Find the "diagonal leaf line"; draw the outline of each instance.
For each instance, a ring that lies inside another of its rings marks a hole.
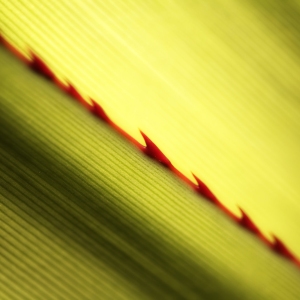
[[[199,275],[203,267],[206,264],[203,264],[206,257],[209,257],[207,265],[210,270],[209,273],[219,277],[213,277],[217,287],[220,284],[222,286],[221,271],[227,270],[227,274],[239,274],[234,271],[237,270],[238,264],[241,265],[240,274],[241,278],[247,278],[247,272],[251,272],[251,269],[246,269],[251,266],[247,265],[243,259],[252,257],[254,265],[257,266],[257,262],[260,262],[269,277],[265,277],[261,274],[262,283],[268,282],[268,278],[274,279],[274,284],[279,287],[282,286],[285,288],[281,291],[278,289],[280,295],[284,295],[286,292],[288,295],[293,295],[298,290],[295,288],[295,279],[297,278],[289,275],[292,275],[293,269],[286,266],[285,262],[268,254],[266,250],[252,242],[252,237],[244,234],[240,234],[240,230],[238,227],[229,225],[230,222],[223,222],[223,218],[217,219],[212,222],[216,225],[212,232],[207,232],[197,240],[197,235],[200,234],[199,226],[201,226],[203,220],[200,219],[204,217],[204,223],[206,229],[212,228],[212,225],[209,224],[212,219],[212,216],[218,217],[218,214],[215,215],[210,212],[210,205],[206,207],[199,203],[199,207],[191,204],[185,207],[184,203],[186,202],[184,198],[180,207],[188,216],[194,216],[194,217],[187,217],[188,221],[183,218],[178,220],[178,227],[183,226],[180,230],[176,230],[176,228],[169,225],[172,223],[168,219],[161,216],[165,213],[162,208],[160,210],[149,210],[146,209],[140,211],[143,215],[143,219],[146,221],[151,219],[151,222],[160,222],[155,224],[158,228],[160,226],[165,230],[157,233],[157,237],[159,241],[165,234],[170,242],[166,243],[165,239],[163,241],[166,246],[175,246],[181,252],[179,256],[182,256],[182,266],[179,265],[173,268],[169,265],[176,258],[175,250],[169,252],[169,258],[165,257],[167,259],[167,264],[163,262],[155,261],[158,267],[166,266],[166,272],[173,276],[173,274],[169,272],[175,272],[174,275],[176,280],[183,279],[186,277],[182,275],[187,269],[189,271],[186,278],[190,277],[190,282],[183,281],[181,286],[175,287],[174,283],[167,283],[167,289],[161,285],[155,285],[155,281],[159,282],[161,279],[159,275],[156,280],[150,279],[151,284],[154,284],[151,288],[150,287],[145,291],[153,295],[163,295],[161,294],[163,290],[175,295],[177,289],[177,295],[187,295],[186,292],[199,291],[204,278],[199,278],[193,275]],[[128,220],[131,216],[133,219],[129,221],[131,225],[137,225],[137,228],[134,228],[132,235],[138,237],[138,234],[150,231],[147,225],[139,224],[138,219],[136,219],[137,210],[132,210],[127,207],[125,211],[119,208],[127,202],[131,202],[136,205],[134,202],[139,202],[143,194],[136,191],[133,193],[128,190],[125,190],[126,193],[112,193],[111,188],[115,187],[105,187],[105,184],[102,183],[100,179],[107,174],[111,174],[113,177],[116,173],[111,173],[108,164],[105,164],[105,167],[102,172],[98,172],[92,169],[95,168],[95,163],[93,167],[93,157],[92,160],[87,159],[86,161],[77,163],[77,159],[80,160],[80,157],[85,155],[85,151],[78,152],[78,158],[74,155],[75,160],[70,165],[63,162],[70,161],[68,156],[73,152],[71,148],[63,153],[60,153],[60,141],[68,140],[67,129],[62,129],[61,137],[55,142],[55,137],[61,136],[57,130],[56,135],[48,136],[49,130],[46,125],[48,121],[34,132],[33,126],[38,126],[38,123],[43,121],[43,116],[46,120],[51,118],[51,115],[42,112],[39,117],[33,116],[26,120],[26,114],[24,114],[26,105],[20,107],[15,106],[13,103],[5,108],[5,113],[10,112],[13,119],[17,125],[10,124],[12,121],[8,122],[8,115],[5,117],[6,121],[4,121],[5,128],[12,128],[13,129],[10,134],[16,132],[19,126],[20,134],[24,130],[21,128],[23,124],[28,129],[32,127],[31,132],[34,133],[31,137],[25,135],[25,138],[29,138],[34,142],[32,146],[29,140],[27,141],[22,138],[18,139],[20,136],[19,134],[8,140],[8,133],[0,129],[3,133],[7,140],[5,143],[6,155],[9,155],[8,149],[15,149],[12,154],[15,158],[6,162],[2,156],[4,167],[8,168],[15,162],[15,167],[12,167],[13,170],[17,167],[18,159],[22,159],[25,164],[22,172],[26,170],[26,168],[36,166],[32,168],[32,174],[39,174],[39,169],[43,170],[41,163],[48,161],[56,162],[57,164],[61,164],[59,171],[62,174],[68,174],[68,172],[81,171],[84,167],[89,166],[87,172],[86,171],[81,174],[85,176],[77,177],[73,175],[67,180],[75,186],[74,195],[76,194],[76,183],[79,183],[81,178],[92,179],[95,180],[88,185],[80,183],[80,185],[84,186],[84,189],[89,190],[87,193],[91,193],[92,199],[104,186],[106,191],[104,191],[105,195],[110,195],[110,198],[117,199],[119,202],[109,203],[109,206],[105,208],[107,212],[113,212],[121,218],[126,216]],[[50,205],[44,200],[49,199],[50,201],[59,201],[61,198],[51,199],[45,193],[39,204],[38,196],[41,195],[46,191],[41,192],[42,194],[37,193],[36,197],[31,198],[35,194],[35,190],[37,191],[48,186],[43,184],[46,183],[47,173],[42,176],[35,185],[33,185],[34,189],[30,188],[31,192],[28,195],[27,202],[33,202],[36,208],[37,206],[45,207]],[[253,277],[253,283],[247,282],[247,285],[250,293],[249,296],[260,295],[261,290],[258,289],[263,285]],[[37,217],[37,220],[42,219],[38,216],[39,210],[33,212],[32,209],[26,208],[27,216],[25,212],[22,213],[28,222],[32,223],[32,219]],[[51,215],[47,215],[46,218],[51,218],[56,210],[58,215],[56,217],[62,218],[59,215],[69,207],[74,209],[73,203],[71,207],[70,204],[64,201],[57,212],[58,207],[54,209]],[[165,192],[166,202],[164,204],[165,209],[169,209],[178,202],[180,202],[180,199],[174,199],[174,205],[172,197],[170,198]],[[214,247],[219,247],[219,249],[213,250],[213,253],[209,253],[209,255],[203,251],[204,248],[201,247],[202,242],[205,242],[205,245],[214,245]],[[26,173],[23,174],[20,178],[12,175],[8,181],[15,184],[24,186],[22,179]],[[40,154],[35,159],[39,161],[37,162],[34,159],[24,160],[23,159],[32,155],[40,153],[42,147],[48,146],[47,151],[42,155]],[[245,250],[250,247],[250,251],[257,251],[256,255],[245,255],[241,251],[242,249]],[[143,163],[137,159],[139,163],[137,166],[139,170],[148,164],[147,160],[143,159]],[[77,244],[78,239],[74,238],[73,232],[68,238],[72,244]],[[58,235],[61,239],[64,239],[64,234],[68,235],[68,232],[65,233],[53,231],[54,235]],[[79,138],[76,137],[80,149],[85,149],[86,144],[82,143]],[[127,150],[129,154],[132,151],[123,147],[114,152],[112,148],[113,155],[124,150]],[[94,206],[90,205],[91,203],[87,203],[84,209],[87,210],[87,214]],[[74,222],[69,217],[65,220],[67,224],[63,224],[70,229],[70,222]],[[149,258],[151,251],[156,251],[155,247],[151,246],[152,249],[144,254]],[[275,277],[273,274],[285,274],[285,270],[291,270],[286,273],[287,276]],[[125,278],[128,274],[126,272],[123,273],[123,268],[117,271]],[[195,262],[195,267],[189,270],[188,266],[190,262]],[[56,187],[59,184],[59,177],[53,179],[52,184],[49,187],[53,185],[53,182],[56,182]],[[25,207],[21,205],[19,208],[13,209],[15,213],[21,210],[22,211]],[[180,209],[172,210],[172,214],[175,215],[180,214]],[[120,235],[122,235],[122,224],[120,220],[116,220],[120,227]],[[232,260],[232,265],[228,264],[233,255],[236,255],[236,262]],[[221,257],[217,258],[218,263],[213,264],[211,260],[219,255]],[[8,103],[9,99],[14,99],[7,94],[7,100],[3,99],[5,105]],[[159,168],[157,168],[157,174],[155,173],[153,177],[155,178],[159,173],[164,176],[164,172],[160,172]],[[137,288],[141,281],[139,277],[134,283]],[[149,164],[150,171],[156,168],[155,164]],[[159,199],[153,199],[153,205],[158,205]],[[117,258],[116,263],[123,263],[122,257]],[[231,283],[225,290],[227,289],[234,293]],[[121,199],[127,192],[128,198],[133,197],[133,199]],[[208,240],[204,241],[204,236],[211,234],[211,237]],[[60,119],[57,117],[55,123],[67,119],[63,117]],[[77,132],[78,134],[84,134],[86,132],[82,129]],[[96,222],[96,214],[92,214],[93,222]],[[141,240],[137,242],[144,244],[147,239],[145,235],[145,240]],[[240,251],[236,251],[230,244],[235,245]],[[158,253],[167,253],[163,252],[165,249],[158,249]],[[190,251],[182,256],[182,251],[187,250]],[[110,142],[106,140],[102,141],[108,145],[111,145]],[[82,223],[79,227],[76,225],[75,227],[81,229],[85,222]],[[7,188],[7,184],[4,184],[4,190],[12,190]],[[234,236],[234,238],[229,241],[226,240],[228,237]],[[177,238],[182,238],[182,241],[176,243]],[[38,118],[38,122],[32,122],[32,119]],[[31,185],[34,177],[28,179]],[[78,120],[78,128],[83,120]],[[126,183],[126,181],[121,181],[121,187]],[[189,224],[193,226],[193,230],[189,230]],[[227,234],[226,230],[232,230],[232,233]],[[225,233],[224,238],[218,239],[221,235]],[[139,249],[137,244],[134,245],[135,250]],[[145,246],[152,245],[150,240]],[[124,250],[126,254],[131,255],[125,248]],[[89,144],[91,147],[95,147],[95,143]],[[186,256],[192,254],[189,261]],[[37,105],[38,111],[41,112],[39,108],[43,106]],[[66,186],[66,182],[61,183],[61,186]],[[152,201],[144,207],[147,208],[148,205],[152,205]],[[127,171],[126,166],[124,166],[123,172]],[[222,225],[225,225],[226,230],[222,229]],[[64,107],[67,107],[67,101],[65,101]],[[219,266],[219,272],[214,270]],[[236,286],[236,291],[242,291]],[[43,155],[50,156],[47,158],[43,158]],[[109,216],[108,219],[110,223],[112,219]],[[225,264],[223,266],[221,260],[224,260]],[[226,274],[222,274],[223,278],[226,278]],[[54,144],[51,144],[51,140],[54,139]],[[31,110],[36,113],[33,106]],[[204,211],[200,210],[202,206],[204,207]],[[223,248],[222,245],[227,245],[228,249],[226,247]],[[11,192],[16,195],[16,190]],[[206,210],[208,211],[208,215],[205,216]],[[174,224],[177,221],[173,219],[172,221]],[[67,167],[69,170],[64,170],[65,166]],[[46,230],[54,230],[49,227]],[[106,249],[110,249],[109,246],[105,246]],[[253,300],[260,297],[252,297]],[[15,99],[17,104],[19,102],[18,99]],[[46,221],[50,224],[47,220],[42,221],[45,224]],[[233,276],[235,281],[238,277]],[[136,266],[130,262],[132,267]],[[270,265],[265,262],[272,262]],[[221,287],[220,292],[225,288]],[[289,287],[289,291],[287,292],[286,288]],[[73,132],[72,135],[75,135],[76,131]],[[119,178],[114,176],[114,180]],[[197,217],[197,212],[201,217]],[[110,162],[113,167],[113,161]],[[157,195],[161,194],[160,192],[157,192]],[[191,214],[188,214],[189,211],[192,211]],[[218,229],[220,233],[215,232]],[[100,255],[94,255],[95,258]],[[143,271],[142,274],[148,273]],[[26,93],[30,93],[29,89]],[[57,124],[57,128],[59,128],[59,124]],[[104,148],[102,148],[100,152],[102,152]],[[183,193],[179,193],[179,195],[183,195]],[[138,205],[142,205],[142,201]],[[197,210],[192,209],[198,207]],[[251,287],[255,289],[251,291]],[[149,189],[146,189],[148,194]],[[232,256],[229,252],[232,251]],[[20,275],[23,271],[20,270]],[[166,234],[167,231],[172,230]],[[239,283],[243,284],[240,280]],[[99,131],[101,126],[99,125]],[[93,137],[97,139],[97,136]],[[113,141],[117,140],[113,138]],[[138,174],[138,177],[142,175]],[[174,236],[171,236],[173,232]],[[111,258],[107,258],[112,261]],[[113,268],[116,271],[115,266]],[[198,286],[196,284],[198,280]],[[30,215],[28,215],[29,211]],[[157,217],[155,215],[157,213]],[[224,267],[226,265],[226,269]]]
[[[22,261],[24,265],[30,267],[25,269],[32,271],[31,277],[33,273],[35,278],[39,284],[48,288],[50,287],[54,290],[60,290],[68,294],[68,291],[73,291],[75,292],[68,295],[75,299],[77,294],[83,296],[76,286],[70,289],[66,287],[73,287],[68,283],[64,282],[63,278],[58,279],[56,276],[52,277],[51,275],[51,271],[44,266],[43,263],[38,263],[32,260],[32,258],[20,248],[16,248],[13,244],[5,238],[2,239],[5,244],[6,254],[11,256],[18,260],[18,258],[23,257]],[[39,278],[45,278],[44,283],[43,281],[39,282]],[[56,282],[52,281],[51,277],[57,279]],[[44,274],[44,276],[40,275]]]
[[[86,145],[88,146],[83,148],[86,152],[88,150],[91,154],[93,150],[95,161],[90,154],[89,158],[92,163],[88,165],[92,166],[99,161],[96,160],[97,157],[96,152],[90,144],[88,138],[87,140],[84,133],[81,141],[80,141],[82,145]],[[70,132],[80,132],[81,128],[76,126],[76,119],[74,118],[74,123],[70,124],[68,121],[65,126]],[[35,115],[35,119],[39,121],[43,119],[43,117],[40,117],[44,110],[38,110],[37,107],[31,106],[32,110],[40,113]],[[113,155],[112,160],[119,162],[120,170],[124,170],[124,167],[119,157]],[[163,193],[163,195],[168,195],[164,192],[164,188],[159,185],[157,187],[158,191]],[[59,133],[54,129],[56,128],[51,128],[51,130],[47,131],[48,135],[52,137],[51,132]],[[69,142],[64,145],[64,148],[68,148],[68,145],[72,145],[72,138],[67,141]],[[58,118],[57,115],[62,111],[57,110],[52,119]],[[112,156],[106,156],[105,153],[107,152],[103,152],[103,156],[107,161]],[[131,164],[127,165],[126,164],[126,168],[130,170],[134,170]],[[137,176],[136,180],[139,184],[143,183],[139,180],[141,176]],[[172,189],[171,192],[173,196],[178,195]],[[103,144],[99,143],[99,139],[95,139],[98,143],[100,148]],[[114,143],[113,147],[117,149],[123,149],[118,147]],[[156,189],[151,195],[157,196]],[[148,180],[144,183],[151,184],[151,180]],[[164,207],[164,203],[162,201],[161,207]],[[177,209],[178,205],[174,206],[174,208]],[[74,117],[74,113],[69,115]],[[58,117],[66,117],[62,115]],[[180,206],[184,204],[179,203]],[[63,149],[59,150],[63,152]],[[30,105],[27,106],[30,108]],[[47,130],[47,127],[44,129]]]
[[[49,284],[45,279],[41,281],[40,282],[39,276],[38,278],[36,270],[26,269],[27,271],[27,280],[31,281],[32,285],[33,285],[34,289],[41,290],[45,287],[50,288],[51,293],[56,294],[56,287],[52,288],[51,281]],[[17,258],[14,254],[10,253],[5,253],[7,254],[2,253],[4,260],[5,261],[10,263],[10,265],[14,264],[17,268],[21,270],[25,270],[24,266],[26,266],[26,264]]]
[[[170,233],[169,232],[163,231],[163,233],[167,236],[165,237],[169,236]],[[190,249],[188,248],[186,248],[185,251],[190,252]],[[64,180],[62,176],[59,180],[61,181],[65,181]],[[176,234],[175,230],[172,234]],[[209,239],[209,234],[207,237],[208,241]],[[68,176],[65,176],[64,178],[68,178]],[[38,166],[37,169],[40,169]],[[171,250],[172,252],[172,249],[168,250],[170,251]],[[156,229],[160,231],[162,230]],[[86,193],[81,194],[83,195]],[[87,191],[88,193],[88,190]]]
[[[33,197],[33,195],[32,195],[29,197],[26,198],[29,199]],[[14,191],[17,191],[17,189],[18,188],[14,187]],[[88,234],[91,235],[91,232]],[[62,226],[61,230],[63,228]],[[78,230],[77,233],[78,235]],[[106,244],[107,246],[107,241]],[[62,224],[61,223],[61,225],[62,225]],[[64,229],[64,231],[65,231],[65,230]]]
[[[274,238],[274,241],[270,242],[266,236],[264,236],[261,232],[258,234],[256,233],[257,237],[261,239],[269,248],[275,251],[279,254],[289,259],[295,263],[296,265],[300,265],[300,261],[298,261],[296,257],[290,252],[282,242],[280,242],[282,246],[278,246],[277,242],[277,238]],[[227,209],[219,202],[218,201],[214,203],[230,217],[232,218],[240,224],[244,224],[244,226],[243,227],[251,231],[251,226],[250,228],[247,224],[249,223],[243,223],[243,215],[240,219],[233,214]],[[53,74],[51,70],[38,58],[34,55],[32,63],[36,63],[35,62],[36,59],[38,63],[42,64],[42,69],[39,70],[39,72],[46,72]],[[203,183],[197,179],[198,185],[197,192],[204,194],[202,187],[200,190],[199,185]],[[183,176],[179,171],[175,169],[177,174],[178,173]],[[51,75],[53,80],[55,79],[55,75]],[[154,156],[155,159],[158,159],[155,155]],[[159,151],[159,149],[158,149],[154,151]],[[204,184],[205,189],[204,190],[208,189],[206,188]],[[148,142],[147,145],[146,150],[148,146]],[[207,194],[206,192],[206,196],[207,198]],[[154,154],[153,152],[152,155]]]
[[[108,252],[106,252],[106,254],[105,256],[103,250],[101,253],[101,258],[105,260],[103,261],[106,261],[105,258],[109,258],[113,260],[115,260],[111,258],[115,258],[115,256],[109,255],[108,256]],[[126,271],[127,271],[128,273],[129,269],[126,270],[126,269],[122,271],[128,276],[128,275],[132,275],[131,276],[135,274],[134,272],[130,272],[127,275]],[[122,266],[121,264],[118,264],[119,270],[117,271],[121,272]],[[80,243],[78,244],[82,246],[83,249],[85,244],[86,247],[86,244],[84,243]],[[136,279],[142,279],[135,276],[132,277]],[[50,231],[50,227],[46,226],[46,224],[42,224],[47,227]],[[137,271],[138,269],[138,268],[135,270],[130,269],[132,271]],[[32,214],[28,214],[28,216],[31,216],[31,215]],[[74,240],[77,242],[78,239],[76,239]],[[65,235],[64,237],[61,239],[65,239]],[[143,278],[143,282],[145,280],[147,280]],[[147,282],[147,281],[143,283],[146,284]],[[76,233],[78,234],[79,232],[77,231]],[[32,215],[33,218],[35,216],[33,215]],[[106,243],[106,248],[107,248],[107,244]],[[99,250],[100,250],[99,246],[98,249]],[[98,255],[100,254],[98,251]],[[149,282],[154,282],[152,281],[151,281]],[[147,286],[145,285],[144,285],[145,287]],[[105,250],[108,251],[107,249]],[[111,253],[110,251],[109,253]],[[57,232],[56,233],[57,235]],[[74,235],[73,236],[74,238]],[[132,266],[131,267],[132,269]]]
[[[35,196],[36,197],[40,198],[38,199],[42,201],[42,198],[40,196],[36,195]],[[186,273],[186,276],[188,276],[188,269],[187,269],[185,273]],[[188,266],[187,268],[192,269],[192,265]],[[177,266],[180,266],[180,262],[177,262]],[[31,199],[33,196],[33,195],[29,197],[26,198]],[[15,186],[14,189],[16,191],[18,190]],[[143,244],[142,240],[141,241]],[[146,242],[145,240],[144,243]],[[43,211],[45,211],[44,209]],[[61,228],[63,228],[62,226]],[[170,252],[169,253],[170,255]]]
[[[29,222],[28,224],[30,224],[35,225],[33,224],[32,223],[32,218],[31,220],[27,220],[26,216],[23,213],[23,215],[16,213],[16,214],[21,220],[25,220]],[[39,239],[40,238],[29,229],[27,229],[32,235]],[[19,226],[23,226],[18,222],[18,218],[13,218],[13,219],[15,223],[21,225]],[[51,247],[51,245],[49,246],[49,242],[47,245],[47,242],[43,240],[42,242],[47,246],[50,247]],[[84,273],[88,273],[85,271],[89,270],[91,269],[88,269],[84,271],[86,272]],[[50,239],[53,240],[51,236],[50,235]],[[77,255],[76,252],[74,254],[75,256]],[[86,253],[83,252],[83,255],[84,253],[86,257]],[[91,268],[93,265],[88,266]],[[45,235],[45,232],[44,231],[40,231],[43,232]],[[70,257],[66,258],[69,259],[70,259]],[[79,248],[77,249],[75,250],[79,250]],[[12,209],[14,210],[13,206]],[[83,248],[80,248],[81,249],[83,250]],[[70,256],[73,257],[74,257],[74,256]],[[104,275],[106,274],[105,272]]]
[[[173,207],[176,209],[173,212],[173,213],[177,212],[176,216],[177,218],[186,221],[188,220],[183,218],[186,217],[192,217],[184,214],[186,213],[183,210],[181,215],[180,213],[179,215],[179,209],[181,208],[180,206],[177,210],[177,207]],[[162,208],[165,208],[164,203],[161,203],[161,207],[158,206],[154,207],[161,211],[163,211]],[[83,196],[84,196],[91,190],[86,189],[85,191],[80,194]],[[52,134],[51,133],[52,130],[47,131],[46,129],[45,132],[47,132],[47,136],[51,137]],[[86,165],[81,161],[79,159],[78,164],[83,167]],[[57,159],[60,155],[60,153],[58,150],[56,153],[57,156],[56,157]],[[162,228],[163,227],[159,226],[155,229],[157,230],[161,230]],[[18,121],[13,122],[18,125],[21,126],[21,123],[18,124]],[[93,185],[89,185],[89,189],[93,189]],[[163,192],[163,188],[162,190],[162,194],[165,196],[167,196],[168,195]],[[95,181],[92,182],[95,184],[97,184],[97,180],[95,178]],[[66,147],[68,147],[68,143],[66,140]],[[83,161],[87,164],[89,164],[88,161]],[[120,192],[116,189],[114,189],[115,192]],[[53,132],[57,133],[54,128],[53,131]],[[158,195],[158,193],[154,193],[153,195]],[[66,180],[63,178],[59,179],[62,180]],[[74,176],[79,176],[76,174],[74,174]],[[118,194],[121,196],[122,196],[122,194]],[[139,209],[143,209],[141,208],[139,207]],[[93,164],[89,165],[92,166]],[[107,171],[109,171],[108,168]],[[80,193],[80,191],[77,192]],[[130,201],[130,199],[127,200]],[[190,224],[193,225],[193,223]],[[196,229],[196,228],[197,227],[193,228]]]
[[[43,258],[46,262],[50,262],[50,258],[52,257],[56,263],[52,265],[51,273],[56,274],[60,271],[62,275],[67,275],[73,280],[77,287],[83,285],[90,286],[88,287],[93,287],[91,279],[87,275],[91,275],[83,269],[79,270],[73,267],[72,262],[64,260],[59,256],[52,252],[47,251],[47,247],[44,247],[43,252],[39,252],[37,247],[32,243],[31,243],[23,237],[21,231],[15,228],[10,227],[9,224],[4,221],[3,222],[5,228],[3,232],[6,232],[6,236],[13,240],[14,239],[19,241],[21,245],[31,253],[42,260]],[[71,268],[71,272],[69,272],[65,269],[66,267]],[[33,233],[27,230],[27,236]],[[20,246],[16,245],[12,245],[17,249]],[[69,285],[72,281],[68,283]]]

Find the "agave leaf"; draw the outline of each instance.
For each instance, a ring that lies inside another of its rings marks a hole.
[[[1,12],[0,29],[9,40],[28,56],[29,49],[35,51],[62,80],[67,79],[83,97],[91,97],[101,105],[109,117],[139,142],[144,142],[139,129],[154,141],[176,168],[194,181],[193,173],[209,187],[227,209],[237,216],[241,207],[270,241],[274,233],[300,258],[299,230],[300,226],[300,186],[298,180],[300,176],[300,141],[299,76],[300,72],[299,45],[300,0],[287,1],[271,0],[258,1],[252,0],[240,1],[236,0],[188,1],[184,0],[160,1],[108,1],[30,0],[0,0]]]
[[[244,299],[297,299],[300,292],[299,279],[299,270],[287,260],[273,253],[251,234],[237,226],[212,204],[198,197],[191,189],[154,161],[146,157],[103,122],[95,118],[60,90],[19,62],[6,51],[0,49],[0,91],[0,134],[1,264],[1,282],[0,294],[2,298],[41,299]]]

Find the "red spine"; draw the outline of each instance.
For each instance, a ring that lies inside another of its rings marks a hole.
[[[241,213],[241,217],[238,217],[222,204],[204,182],[195,175],[193,174],[197,184],[195,184],[178,170],[172,164],[166,156],[150,138],[146,134],[141,131],[140,132],[147,146],[142,145],[111,120],[102,107],[95,101],[91,99],[91,104],[89,104],[71,83],[65,84],[58,79],[54,73],[43,60],[31,51],[30,50],[31,60],[28,59],[0,34],[0,45],[2,45],[36,72],[54,83],[62,90],[76,100],[98,118],[108,124],[145,154],[173,172],[178,177],[194,189],[197,194],[206,199],[216,206],[234,221],[256,236],[261,240],[271,249],[275,252],[291,261],[300,268],[300,261],[287,247],[280,239],[273,235],[274,241],[270,242],[262,233],[259,229],[246,213],[240,208]]]

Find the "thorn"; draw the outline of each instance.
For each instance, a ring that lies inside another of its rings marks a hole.
[[[4,46],[4,47],[8,50],[19,59],[24,63],[27,65],[29,65],[30,62],[31,64],[31,60],[26,57],[9,42],[5,38],[3,34],[0,29],[0,45]]]
[[[273,234],[274,241],[272,245],[271,246],[272,249],[279,254],[280,254],[285,257],[294,261],[297,261],[296,257],[291,253],[291,252],[285,245],[281,240],[274,235]]]
[[[182,180],[188,185],[193,188],[194,188],[195,185],[193,181],[191,180],[181,172],[175,167],[174,166],[169,169],[178,177]]]
[[[80,93],[77,90],[70,82],[67,82],[66,93],[68,94],[75,99],[80,101],[84,100]]]
[[[210,190],[197,176],[192,173],[192,174],[197,182],[197,185],[194,186],[195,189],[197,193],[198,193],[204,197],[209,200],[213,203],[223,206],[216,197]]]
[[[239,207],[240,210],[242,214],[241,218],[238,221],[239,224],[253,233],[259,235],[261,234],[260,230],[258,228],[246,213]]]
[[[90,110],[90,104],[88,103],[87,102],[77,90],[70,82],[67,82],[67,86],[63,87],[63,83],[62,86],[65,92],[69,95],[74,99],[76,100],[87,109]]]
[[[68,93],[68,88],[70,87],[56,77],[54,81],[53,81],[56,85],[57,87],[58,85],[59,89],[66,93]]]
[[[142,135],[144,140],[146,144],[146,147],[144,147],[143,152],[151,158],[156,160],[166,167],[170,168],[172,165],[170,161],[155,144],[148,138],[146,134],[145,134],[140,130],[141,135]]]
[[[274,241],[270,242],[267,238],[262,235],[258,228],[242,209],[240,208],[242,215],[241,217],[237,217],[224,206],[219,201],[206,185],[197,177],[193,174],[194,177],[198,184],[196,185],[172,165],[170,161],[154,143],[141,131],[140,131],[145,141],[146,146],[144,146],[139,143],[132,137],[113,122],[109,118],[100,105],[91,99],[92,105],[86,102],[73,85],[69,83],[66,85],[58,79],[49,67],[36,55],[30,51],[31,56],[31,60],[24,55],[8,41],[5,38],[0,29],[0,45],[2,45],[18,58],[31,68],[32,70],[51,80],[61,89],[77,100],[87,108],[91,112],[106,122],[109,122],[112,127],[126,138],[131,141],[148,156],[156,160],[168,168],[194,188],[196,192],[214,203],[229,216],[236,221],[242,226],[246,228],[250,231],[258,235],[273,251],[289,259],[299,267],[300,267],[300,260],[294,256],[294,255],[279,238],[273,235]]]
[[[102,120],[107,123],[110,123],[111,121],[110,119],[105,112],[101,106],[96,102],[92,99],[90,99],[92,103],[91,111],[94,115],[98,117]]]
[[[46,78],[50,80],[55,80],[56,76],[55,75],[49,67],[35,54],[31,51],[30,52],[32,59],[30,63],[29,64],[30,68],[36,72],[42,75]]]

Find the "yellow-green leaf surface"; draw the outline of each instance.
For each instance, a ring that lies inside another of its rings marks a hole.
[[[265,234],[274,233],[300,258],[300,208],[299,204],[300,138],[299,79],[300,75],[299,40],[300,5],[298,0],[281,1],[277,0],[149,1],[92,1],[0,0],[0,31],[27,56],[29,47],[39,54],[60,78],[68,79],[86,96],[90,96],[100,103],[114,121],[142,143],[138,129],[142,129],[166,154],[174,165],[191,178],[190,170],[201,178],[232,211],[238,214],[237,204],[245,210]],[[37,78],[4,52],[1,59],[0,96],[0,165],[1,245],[0,299],[46,299],[91,299],[122,298],[133,299],[154,298],[297,299],[299,275],[292,264],[275,255],[258,241],[192,192],[164,169],[143,157],[131,146],[109,128],[95,120],[47,82]]]
[[[1,47],[0,52],[0,199],[1,206],[0,299],[7,299],[298,299],[300,291],[300,273],[298,268],[290,262],[272,252],[256,238],[232,222],[214,206],[197,195],[165,169],[146,157],[104,123],[95,118],[48,81],[30,70]]]
[[[234,213],[239,214],[238,206],[243,208],[266,235],[273,233],[283,240],[296,255],[300,258],[300,197],[300,158],[300,116],[299,99],[300,91],[299,24],[300,20],[299,1],[264,0],[260,1],[216,0],[185,1],[110,1],[0,0],[0,28],[7,38],[27,55],[29,47],[38,53],[61,78],[70,80],[85,96],[90,96],[100,103],[114,121],[142,143],[139,129],[144,131],[163,151],[175,166],[191,178],[191,171],[200,177]]]

